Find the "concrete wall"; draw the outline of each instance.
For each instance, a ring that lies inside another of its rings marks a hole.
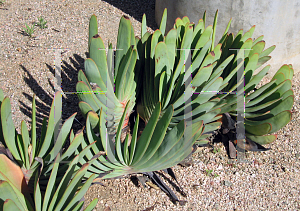
[[[263,34],[266,42],[266,48],[276,44],[275,50],[269,55],[273,58],[267,63],[271,65],[270,76],[274,74],[283,64],[292,64],[294,68],[295,72],[300,72],[300,0],[215,0],[211,1],[207,0],[156,0],[156,12],[155,16],[157,24],[159,25],[163,12],[164,8],[168,8],[167,28],[168,30],[172,28],[176,18],[179,17],[188,16],[191,21],[197,23],[202,17],[205,10],[207,19],[206,26],[213,24],[213,20],[216,10],[219,9],[218,17],[216,41],[219,41],[227,25],[228,21],[232,18],[231,27],[229,31],[235,34],[241,29],[244,29],[244,32],[249,30],[251,26],[256,25],[253,37],[256,38]]]

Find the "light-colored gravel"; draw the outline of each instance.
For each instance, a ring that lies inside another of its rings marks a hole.
[[[11,100],[14,121],[19,132],[21,120],[31,123],[31,102],[33,94],[37,95],[38,116],[40,123],[42,117],[48,115],[53,97],[55,80],[54,69],[54,49],[63,49],[68,51],[62,55],[62,91],[67,92],[75,92],[78,71],[83,67],[83,62],[86,57],[87,47],[88,25],[89,17],[95,13],[98,18],[100,35],[106,45],[109,40],[115,45],[119,20],[123,14],[127,14],[131,19],[136,35],[139,35],[142,15],[146,11],[148,22],[154,31],[157,27],[154,21],[154,0],[146,1],[108,1],[57,1],[44,1],[32,2],[28,0],[13,1],[7,0],[5,4],[0,6],[0,87]],[[208,148],[201,149],[199,153],[193,155],[194,164],[189,167],[174,166],[174,169],[179,181],[188,196],[184,197],[173,188],[179,199],[188,201],[184,206],[172,204],[167,195],[161,191],[149,188],[138,187],[129,179],[106,180],[102,183],[106,186],[95,185],[91,187],[85,197],[87,203],[96,197],[100,199],[96,210],[300,210],[300,175],[299,127],[300,123],[299,113],[300,105],[299,93],[300,73],[294,75],[293,88],[295,96],[295,103],[293,107],[293,119],[287,126],[277,133],[279,138],[269,146],[272,150],[265,152],[246,154],[247,163],[233,163],[229,161],[223,146],[219,144],[214,147],[220,148],[220,152],[214,153]],[[75,112],[80,122],[85,122],[78,108],[78,100],[75,95],[69,94],[63,100],[63,118],[65,119]],[[36,21],[42,15],[48,22],[48,29],[38,29],[34,34],[36,38],[30,39],[20,33],[25,24]],[[75,130],[81,129],[81,125],[75,122]],[[206,175],[206,170],[213,170],[210,175]]]

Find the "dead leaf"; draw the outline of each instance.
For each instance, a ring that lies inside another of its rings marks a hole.
[[[234,145],[230,140],[229,143],[229,155],[231,159],[236,159],[236,149]]]
[[[151,182],[147,181],[149,182],[146,182],[146,184],[155,189],[157,190],[161,189],[159,187]]]

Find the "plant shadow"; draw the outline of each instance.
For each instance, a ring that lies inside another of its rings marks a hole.
[[[62,96],[62,123],[77,111],[76,119],[73,122],[72,128],[75,133],[81,129],[85,124],[85,120],[80,111],[78,104],[79,102],[76,93],[76,88],[78,71],[84,68],[84,58],[83,58],[77,54],[73,54],[73,57],[69,57],[69,62],[62,60],[61,69],[61,89],[64,94]],[[30,88],[36,97],[36,116],[37,138],[40,138],[42,127],[42,123],[44,118],[48,119],[50,112],[51,106],[55,92],[55,88],[53,82],[51,82],[50,78],[47,78],[48,83],[52,90],[51,90],[53,94],[50,94],[41,87],[38,82],[23,65],[19,65],[28,76],[24,76],[24,81]],[[19,100],[21,113],[22,112],[31,119],[32,117],[32,107],[27,106],[25,103]],[[51,65],[46,63],[47,67],[52,74],[55,79],[55,70]],[[24,92],[22,93],[31,103],[34,97]],[[32,124],[32,120],[28,123]]]
[[[123,12],[128,14],[133,17],[140,22],[142,22],[143,13],[144,14],[146,14],[147,24],[147,26],[154,30],[158,29],[158,27],[155,21],[155,0],[142,1],[138,0],[121,0],[123,1],[117,0],[103,0],[106,2],[123,11]]]

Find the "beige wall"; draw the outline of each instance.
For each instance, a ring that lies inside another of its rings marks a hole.
[[[216,10],[219,9],[218,18],[216,39],[218,42],[226,27],[228,22],[232,18],[231,27],[229,31],[235,34],[241,29],[245,31],[249,30],[251,26],[256,25],[253,37],[256,38],[261,35],[264,35],[264,39],[266,42],[266,48],[273,45],[277,45],[275,49],[270,55],[273,58],[267,63],[271,65],[270,76],[280,68],[284,64],[292,64],[296,73],[300,71],[300,0],[238,0],[212,0],[156,0],[156,21],[159,26],[164,7],[168,9],[167,29],[172,29],[175,19],[178,17],[188,16],[190,20],[196,23],[201,19],[205,10],[206,10],[207,17],[206,26],[213,24],[213,20]]]

